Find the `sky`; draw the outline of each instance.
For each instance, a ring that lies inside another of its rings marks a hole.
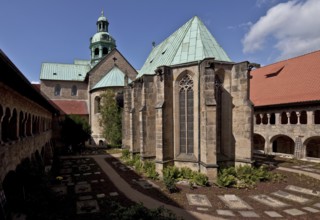
[[[194,16],[198,16],[203,22],[218,42],[234,62],[248,61],[258,63],[264,66],[282,60],[305,54],[320,49],[320,19],[318,19],[320,11],[320,0],[90,0],[27,0],[0,0],[0,48],[31,82],[39,82],[40,71],[42,62],[73,63],[74,59],[90,59],[89,40],[96,32],[96,22],[102,10],[109,21],[109,34],[116,39],[117,48],[136,69],[140,69],[151,51],[153,42],[159,44],[190,19]]]

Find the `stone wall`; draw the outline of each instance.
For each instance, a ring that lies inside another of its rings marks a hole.
[[[210,180],[214,180],[217,175],[217,170],[219,162],[227,162],[232,164],[245,163],[251,163],[252,115],[252,105],[249,99],[248,71],[246,62],[237,64],[217,61],[213,59],[206,59],[199,63],[195,62],[171,66],[159,66],[154,75],[146,75],[135,81],[125,89],[125,109],[123,122],[126,126],[123,132],[129,136],[123,140],[132,153],[140,153],[142,158],[155,156],[156,168],[159,174],[166,165],[187,166],[194,170],[198,170],[208,175]],[[193,106],[185,113],[193,115],[192,123],[188,122],[186,126],[192,125],[192,133],[186,133],[187,139],[180,138],[183,121],[180,123],[181,114],[180,110],[181,106],[180,93],[181,89],[187,91],[192,90],[192,100]],[[185,140],[192,145],[192,149],[184,151],[180,142]],[[186,80],[190,83],[187,85],[181,84]]]
[[[88,87],[87,82],[71,81],[66,81],[46,80],[41,80],[41,92],[43,92],[48,98],[53,99],[66,99],[83,100],[87,100],[88,98]],[[61,87],[61,91],[60,96],[56,96],[54,95],[55,87],[58,83]],[[77,88],[77,95],[72,97],[71,93],[72,87],[75,85]]]
[[[119,69],[124,73],[128,75],[129,79],[134,80],[137,74],[137,72],[120,53],[116,50],[112,50],[109,54],[104,57],[90,72],[89,79],[89,90],[91,90],[106,74],[108,72],[113,68],[115,64],[116,64]],[[116,60],[112,59],[116,57]]]
[[[51,112],[44,108],[39,104],[23,96],[0,82],[0,162],[0,182],[2,182],[8,172],[16,169],[16,166],[21,163],[22,160],[29,157],[38,150],[39,154],[47,146],[51,146],[53,142],[52,138],[54,134],[52,127],[53,116]],[[15,135],[9,135],[10,138],[1,138],[5,133],[7,137],[11,132]],[[30,123],[26,122],[30,119]]]

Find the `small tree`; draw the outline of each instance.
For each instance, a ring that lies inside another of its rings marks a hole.
[[[91,128],[87,120],[77,115],[69,115],[65,117],[65,119],[62,124],[62,138],[64,142],[68,145],[72,145],[72,146],[76,147],[80,145],[83,145],[85,141],[86,141],[90,138],[91,134]]]
[[[100,124],[103,128],[103,133],[104,137],[108,142],[109,143],[114,146],[118,146],[121,145],[122,135],[122,127],[121,120],[122,110],[119,103],[118,103],[114,92],[110,90],[107,90],[106,92],[101,95],[101,104],[100,111],[101,115],[100,120]]]

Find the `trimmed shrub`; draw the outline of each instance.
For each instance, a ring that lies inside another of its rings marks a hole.
[[[202,186],[207,186],[209,182],[208,183],[208,178],[205,174],[198,172],[193,172],[191,181],[197,185]]]
[[[156,172],[156,168],[155,163],[154,161],[145,161],[144,164],[143,169],[147,177],[153,179],[158,179],[159,174]]]

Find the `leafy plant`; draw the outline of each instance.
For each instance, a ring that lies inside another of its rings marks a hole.
[[[240,166],[236,168],[232,167],[221,169],[218,176],[217,182],[216,182],[218,186],[226,187],[247,188],[251,188],[255,186],[258,182],[268,181],[272,180],[273,181],[281,181],[285,178],[282,175],[277,173],[273,174],[268,170],[267,166],[261,166],[258,168],[252,167],[248,165],[244,165],[246,166]]]
[[[121,159],[126,160],[130,160],[130,156],[131,156],[129,149],[124,149],[123,151],[122,149],[122,154]]]
[[[122,137],[122,126],[121,119],[122,111],[121,107],[117,102],[115,94],[112,90],[109,90],[104,93],[101,96],[100,116],[101,116],[99,120],[100,124],[103,128],[103,133],[105,138],[108,142],[108,143],[112,145],[117,146],[121,145]]]
[[[166,187],[169,191],[171,193],[177,192],[178,190],[176,186],[176,183],[179,176],[179,169],[177,167],[173,166],[169,166],[163,169],[163,180]]]
[[[153,179],[158,179],[159,174],[156,171],[156,169],[155,162],[151,161],[145,161],[144,164],[143,168],[145,173],[146,173],[147,177]]]
[[[193,172],[191,181],[200,186],[207,186],[209,182],[208,183],[208,178],[205,174],[198,172]]]
[[[231,187],[235,185],[237,181],[236,176],[236,172],[234,167],[230,167],[228,168],[222,169],[219,174],[218,177],[217,181],[217,185],[223,187]]]
[[[180,174],[181,178],[186,179],[192,179],[193,177],[193,172],[190,168],[186,167],[182,167],[180,170]]]

